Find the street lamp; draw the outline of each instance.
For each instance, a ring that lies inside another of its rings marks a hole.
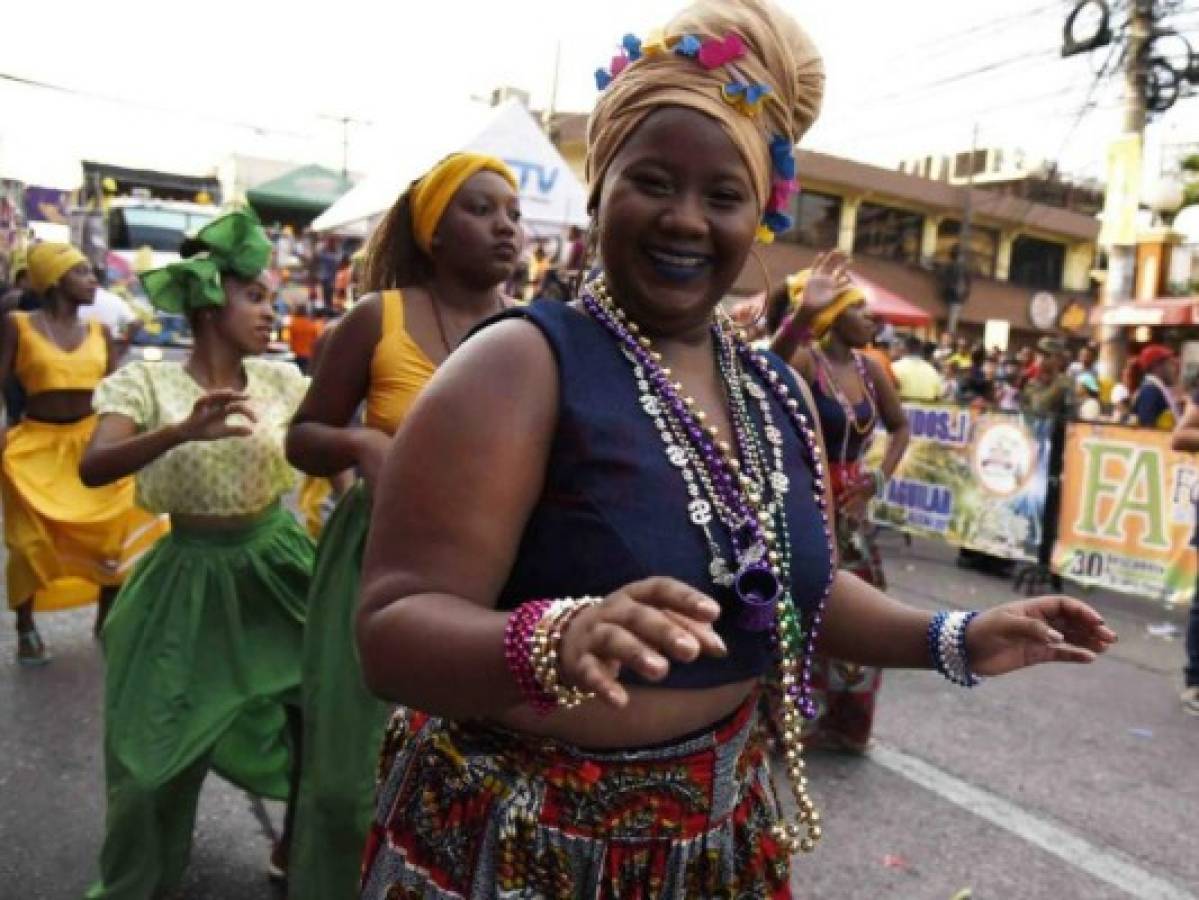
[[[1145,203],[1160,219],[1163,225],[1170,227],[1174,216],[1182,207],[1185,201],[1185,187],[1181,181],[1174,177],[1166,176],[1159,179],[1147,189],[1143,198]]]

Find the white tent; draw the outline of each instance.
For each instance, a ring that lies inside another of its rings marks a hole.
[[[475,104],[456,117],[454,126],[429,135],[428,130],[415,130],[386,170],[372,173],[321,214],[313,223],[315,230],[361,233],[389,208],[410,183],[446,155],[461,150],[486,153],[501,158],[511,166],[519,180],[523,222],[536,234],[560,232],[568,225],[587,225],[586,190],[527,110],[517,99],[510,99],[493,108]]]

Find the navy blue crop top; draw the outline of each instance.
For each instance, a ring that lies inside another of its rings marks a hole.
[[[861,457],[866,444],[866,439],[874,434],[873,426],[864,434],[854,429],[846,434],[849,425],[845,410],[835,397],[829,395],[824,388],[823,379],[817,378],[811,386],[813,400],[821,425],[830,462],[855,462]],[[874,408],[872,398],[867,394],[860,403],[853,407],[853,416],[859,421],[864,422],[870,418]]]
[[[671,576],[710,594],[726,611],[714,626],[730,650],[725,658],[702,657],[691,664],[675,664],[659,687],[700,689],[759,676],[773,662],[767,632],[749,633],[734,626],[730,612],[737,601],[730,589],[713,584],[709,571],[710,556],[701,531],[691,523],[687,509],[689,499],[679,470],[667,460],[656,426],[641,408],[631,366],[609,334],[586,314],[558,301],[541,301],[495,318],[525,318],[539,327],[555,354],[559,374],[560,408],[543,491],[527,522],[513,567],[498,602],[499,609],[512,609],[528,599],[608,594],[627,583],[656,575]],[[790,491],[786,495],[795,601],[808,610],[817,602],[831,565],[820,514],[812,494],[812,477],[793,428],[781,426]],[[770,361],[802,403],[790,371],[774,357]],[[717,525],[712,532],[732,560],[727,537]],[[773,417],[780,426],[787,420],[784,412],[772,396]],[[622,681],[642,683],[636,673],[624,672]],[[760,410],[751,403],[751,412],[761,429]]]

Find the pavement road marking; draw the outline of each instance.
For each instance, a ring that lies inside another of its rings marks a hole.
[[[969,784],[917,758],[882,744],[875,744],[868,755],[869,759],[1049,853],[1094,877],[1118,888],[1139,900],[1199,900],[1194,894],[1141,868],[1129,858],[1112,850],[1101,848],[1068,830],[1032,814],[994,794]]]

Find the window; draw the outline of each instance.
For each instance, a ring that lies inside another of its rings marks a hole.
[[[792,203],[791,213],[794,223],[791,229],[784,235],[784,239],[796,242],[802,245],[822,249],[830,249],[837,246],[840,227],[842,204],[842,198],[813,191],[802,191]]]
[[[986,171],[987,155],[987,150],[977,150],[955,154],[954,159],[953,174],[954,178],[967,179],[974,175],[982,174]]]
[[[998,247],[999,236],[996,230],[971,224],[968,259],[970,273],[993,278]],[[948,265],[952,260],[952,251],[960,243],[961,223],[956,220],[946,219],[939,224],[934,261],[939,265]]]
[[[854,244],[855,253],[914,263],[919,261],[923,218],[920,213],[863,202],[859,208]]]
[[[184,238],[194,233],[215,218],[216,212],[208,213],[158,207],[130,207],[116,207],[109,212],[110,244],[111,249],[135,250],[147,245],[153,250],[163,252],[177,252]]]
[[[1017,238],[1013,243],[1009,280],[1013,283],[1036,289],[1056,290],[1061,288],[1063,275],[1066,249],[1063,244],[1023,236]]]

